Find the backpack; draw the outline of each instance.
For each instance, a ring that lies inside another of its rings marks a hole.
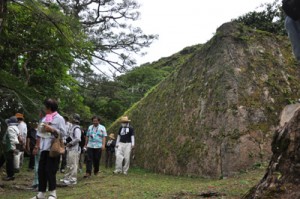
[[[282,8],[286,15],[290,17],[291,18],[296,21],[300,19],[300,0],[283,0],[282,3]]]
[[[72,140],[71,136],[69,136],[66,140],[66,143],[70,143]],[[81,131],[81,128],[79,127],[75,127],[73,130],[73,135],[72,136],[75,137],[75,131],[76,129],[80,129]]]

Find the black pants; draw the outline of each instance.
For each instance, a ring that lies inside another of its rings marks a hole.
[[[67,164],[67,150],[64,151],[66,152],[62,155],[61,156],[62,159],[61,162],[60,170],[64,170]]]
[[[4,165],[5,161],[5,157],[4,154],[1,154],[0,157],[0,168]]]
[[[94,168],[94,174],[97,174],[99,172],[100,162],[102,150],[101,148],[95,148],[97,149],[92,148],[88,148],[87,151],[87,158],[86,173],[91,174],[93,166]]]
[[[12,151],[8,151],[10,152],[6,152],[6,169],[7,177],[13,177],[14,175],[14,152]]]
[[[35,161],[35,156],[33,154],[33,148],[31,148],[30,151],[29,160],[29,164],[28,168],[30,169],[34,169]]]
[[[39,163],[38,174],[39,184],[38,191],[41,192],[46,192],[47,186],[48,184],[48,190],[51,191],[55,190],[56,188],[56,174],[58,170],[59,162],[59,156],[54,158],[50,157],[49,155],[49,151],[42,151],[41,154]]]
[[[106,151],[106,157],[105,161],[106,165],[105,163],[106,168],[110,167],[111,169],[113,165],[113,158],[114,152],[107,150]]]

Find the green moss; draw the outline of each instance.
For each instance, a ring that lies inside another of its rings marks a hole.
[[[166,172],[178,174],[174,171],[185,171],[188,164],[192,161],[198,161],[200,166],[196,169],[202,170],[201,161],[208,165],[216,166],[216,159],[220,159],[219,154],[215,154],[215,159],[208,156],[214,156],[212,148],[220,145],[224,139],[228,140],[229,147],[235,147],[240,137],[252,131],[264,133],[261,138],[265,142],[269,141],[266,134],[270,132],[270,128],[277,125],[279,112],[288,103],[288,99],[294,99],[299,93],[300,84],[298,80],[298,73],[294,66],[288,67],[285,63],[292,63],[291,57],[288,53],[288,41],[276,37],[265,32],[260,32],[240,26],[232,31],[220,32],[192,56],[181,66],[147,94],[144,98],[125,113],[129,115],[136,130],[137,140],[144,142],[137,150],[141,159],[136,162],[139,166],[144,166],[158,172]],[[265,150],[258,154],[249,154],[252,160],[250,167],[255,162],[261,162],[264,156],[268,155]],[[239,106],[246,110],[245,118],[240,118]],[[240,126],[247,126],[246,130],[240,131]],[[169,171],[163,171],[162,167],[168,167]],[[252,116],[255,113],[263,113],[256,117]],[[180,136],[185,141],[174,139]],[[268,90],[268,96],[265,96],[264,90]],[[159,160],[163,166],[155,164]],[[288,81],[283,77],[282,72],[286,75]],[[211,170],[212,175],[220,176],[222,174],[214,174]],[[212,146],[205,144],[209,140]],[[282,58],[277,53],[282,53]],[[259,138],[254,142],[260,142]],[[244,124],[242,119],[247,120]],[[110,128],[115,128],[116,124]],[[169,62],[166,66],[170,66]]]

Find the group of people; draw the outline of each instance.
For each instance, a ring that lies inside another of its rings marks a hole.
[[[5,147],[5,156],[7,177],[2,180],[15,180],[15,172],[19,170],[22,165],[25,150],[30,154],[29,161],[29,169],[34,171],[33,188],[38,188],[38,194],[31,199],[42,199],[46,198],[46,191],[49,190],[48,199],[53,199],[57,198],[56,189],[57,184],[56,177],[60,162],[62,162],[61,172],[64,172],[64,177],[59,181],[66,185],[73,185],[77,184],[77,171],[82,169],[83,159],[85,159],[86,165],[86,172],[83,178],[89,178],[93,173],[96,177],[99,174],[100,162],[102,151],[106,152],[105,167],[113,167],[114,153],[116,157],[116,167],[113,173],[118,174],[122,173],[127,175],[129,168],[131,150],[135,147],[134,130],[130,125],[130,121],[127,116],[123,116],[120,120],[121,125],[116,139],[113,133],[107,136],[106,128],[100,123],[100,119],[97,115],[92,118],[92,124],[84,132],[80,126],[80,116],[77,114],[72,115],[69,122],[67,118],[62,117],[58,112],[58,104],[56,100],[52,99],[48,99],[44,101],[44,109],[40,111],[40,116],[39,121],[30,122],[28,131],[22,114],[18,113],[6,120],[7,129],[3,137],[3,143]],[[51,155],[51,149],[54,139],[60,139],[64,142],[66,153],[59,156],[55,156]]]

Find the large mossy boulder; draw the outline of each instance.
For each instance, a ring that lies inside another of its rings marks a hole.
[[[251,189],[247,195],[242,198],[247,199],[267,199],[271,198],[282,199],[296,199],[300,198],[300,104],[294,104],[296,105],[287,106],[283,112],[283,115],[287,115],[287,117],[282,117],[279,128],[276,131],[273,139],[272,146],[272,150],[273,154],[265,175],[261,181],[252,189]]]
[[[293,58],[288,39],[265,32],[247,28],[236,23],[228,23],[223,25],[217,30],[216,35],[199,50],[182,66],[157,86],[138,103],[125,113],[129,116],[136,131],[136,146],[134,163],[138,166],[157,172],[175,175],[184,175],[210,177],[217,177],[228,176],[252,167],[263,162],[268,161],[271,155],[271,142],[274,130],[278,123],[279,114],[283,107],[298,97],[300,93],[299,74],[296,62]],[[118,126],[116,122],[109,130],[116,133]]]

